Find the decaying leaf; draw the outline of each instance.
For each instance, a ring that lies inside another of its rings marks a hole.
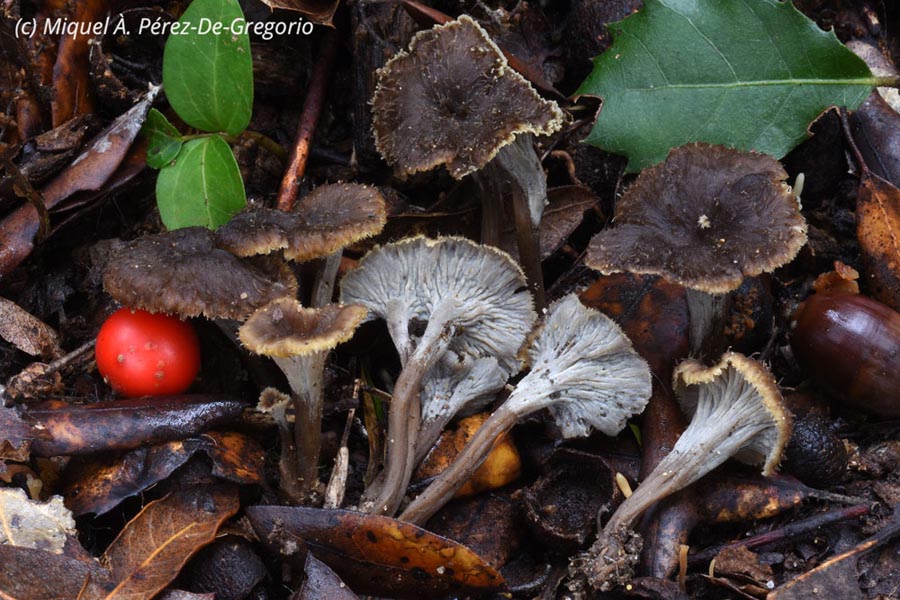
[[[900,189],[870,172],[862,176],[857,201],[857,235],[863,255],[864,265],[865,284],[871,292],[872,296],[896,310],[900,310]]]
[[[554,188],[547,191],[549,204],[544,210],[540,227],[540,240],[541,258],[545,259],[559,248],[582,222],[585,212],[597,204],[599,199],[589,188],[579,185],[572,185]]]
[[[53,329],[26,311],[10,300],[0,297],[0,336],[20,350],[32,356],[39,356],[45,359],[57,358],[62,355],[58,337]]]
[[[0,407],[0,459],[5,459],[17,461],[28,461],[30,454],[32,441],[39,438],[47,441],[51,435],[44,429],[29,420],[24,419],[16,406],[11,407]]]
[[[317,24],[328,25],[332,25],[332,19],[340,1],[338,0],[262,0],[264,4],[268,5],[271,9],[282,9],[299,13],[303,15],[310,21]]]
[[[342,510],[328,510],[299,507],[255,506],[247,508],[247,514],[260,539],[298,569],[304,569],[305,553],[296,551],[299,546],[308,546],[309,550],[330,567],[357,593],[391,597],[412,598],[477,595],[503,589],[506,583],[498,572],[467,548],[415,526],[387,517]]]
[[[1,488],[0,496],[0,544],[4,544],[41,550],[56,554],[62,554],[67,535],[75,535],[75,523],[72,513],[64,506],[62,497],[54,496],[47,502],[40,502],[29,499],[23,490],[16,488]]]
[[[264,451],[255,440],[237,432],[209,432],[200,436],[149,447],[138,448],[113,459],[101,457],[96,461],[72,465],[67,470],[67,483],[63,493],[66,499],[66,504],[76,516],[88,513],[99,515],[109,511],[126,498],[134,495],[168,477],[198,452],[206,453],[212,463],[212,475],[239,484],[261,483],[263,479]]]
[[[127,450],[143,445],[187,437],[235,418],[242,412],[244,404],[233,397],[218,395],[177,395],[123,399],[91,404],[75,405],[60,401],[48,401],[30,408],[27,414],[41,424],[50,435],[32,441],[32,448],[36,456],[83,455],[107,450]]]
[[[307,555],[304,571],[306,578],[300,589],[292,596],[290,600],[354,600],[359,599],[331,568],[311,554]]]
[[[483,491],[501,487],[515,480],[521,472],[521,460],[509,433],[501,436],[495,443],[490,453],[472,477],[457,492],[455,497],[464,497]],[[421,480],[435,477],[448,467],[487,418],[490,413],[480,413],[461,420],[454,431],[445,431],[437,443],[416,471],[415,480]]]
[[[77,598],[91,599],[104,598],[105,592],[104,586],[108,573],[94,561],[89,562],[43,551],[0,544],[0,598],[18,600],[73,600]]]
[[[223,522],[239,510],[238,494],[234,486],[196,486],[181,489],[159,500],[149,503],[122,531],[102,556],[101,563],[107,566],[115,584],[103,600],[150,599],[177,576],[188,559],[202,547],[212,541]]]

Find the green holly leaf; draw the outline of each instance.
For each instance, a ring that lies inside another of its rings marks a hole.
[[[253,99],[253,80],[251,50],[243,15],[237,0],[193,0],[179,21],[179,26],[169,37],[166,43],[163,61],[163,84],[169,103],[183,121],[189,125],[206,132],[225,132],[235,136],[245,129],[250,122]]]
[[[160,170],[156,187],[157,202],[163,224],[170,230],[191,226],[203,226],[214,229],[225,223],[247,203],[242,180],[238,166],[230,147],[221,136],[214,135],[186,142],[173,163]]]
[[[165,166],[175,159],[182,147],[183,142],[180,133],[160,111],[150,108],[141,131],[148,140],[147,156],[146,161],[151,168],[159,169]]]
[[[629,158],[627,170],[632,173],[663,160],[671,148],[695,141],[723,144],[745,150],[756,150],[780,158],[806,138],[808,125],[832,105],[855,109],[882,80],[874,77],[864,62],[839,42],[832,31],[825,32],[794,8],[790,1],[762,0],[646,0],[642,11],[609,26],[614,33],[614,44],[594,61],[596,66],[575,94],[602,97],[602,111],[586,142]]]

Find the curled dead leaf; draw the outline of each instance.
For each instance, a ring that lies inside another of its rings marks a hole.
[[[57,358],[63,354],[57,334],[53,329],[8,299],[0,297],[0,336],[20,350],[32,356],[39,356],[45,359]]]
[[[865,279],[873,297],[890,306],[896,310],[900,310],[900,190],[890,183],[871,173],[867,173],[862,176],[857,200],[857,234],[863,257]]]

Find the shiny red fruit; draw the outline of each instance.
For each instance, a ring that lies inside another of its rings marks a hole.
[[[129,397],[176,394],[186,391],[198,373],[200,365],[200,354],[198,338],[191,325],[177,318],[163,314],[123,308],[112,314],[102,326],[98,334],[95,351],[98,370],[107,382],[116,392]]]

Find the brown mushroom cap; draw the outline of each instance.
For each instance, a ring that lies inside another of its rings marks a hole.
[[[352,243],[379,233],[386,222],[385,201],[376,188],[354,183],[324,184],[295,204],[291,212],[287,212],[263,207],[243,210],[216,231],[216,239],[219,246],[239,256],[248,256],[282,250],[286,259],[298,262],[304,262],[329,255]]]
[[[366,317],[367,309],[359,305],[341,305],[331,304],[321,308],[305,308],[294,298],[280,298],[257,310],[240,328],[238,334],[241,341],[251,351],[268,356],[279,357],[303,356],[318,352],[325,352],[350,339],[358,326]]]
[[[784,181],[788,175],[775,159],[767,155],[700,143],[674,148],[664,162],[643,171],[616,205],[616,226],[599,233],[590,243],[586,263],[605,274],[626,271],[637,274],[654,274],[693,289],[713,294],[725,293],[739,287],[743,277],[770,272],[792,260],[806,241],[806,226],[798,202]]]
[[[189,227],[136,239],[126,244],[110,259],[103,276],[103,288],[115,299],[124,305],[153,312],[164,312],[186,317],[203,315],[209,318],[243,319],[254,310],[276,298],[296,295],[296,280],[283,269],[277,282],[258,269],[227,252],[214,246],[214,233],[204,227]]]
[[[781,460],[792,431],[792,419],[772,374],[763,364],[738,353],[727,352],[717,364],[709,367],[694,359],[685,360],[676,367],[673,376],[674,388],[683,411],[693,418],[702,394],[707,394],[724,399],[737,405],[735,398],[746,400],[743,417],[735,419],[740,426],[746,426],[765,414],[772,421],[733,457],[738,460],[753,465],[763,465],[762,475],[769,476],[774,472]]]
[[[412,174],[445,164],[453,177],[460,179],[484,166],[519,133],[549,134],[559,130],[563,122],[563,114],[555,103],[542,99],[525,79],[508,66],[505,57],[483,28],[464,14],[456,20],[419,33],[413,38],[408,52],[401,51],[378,71],[377,87],[373,99],[373,130],[376,146],[383,157],[401,174]]]

